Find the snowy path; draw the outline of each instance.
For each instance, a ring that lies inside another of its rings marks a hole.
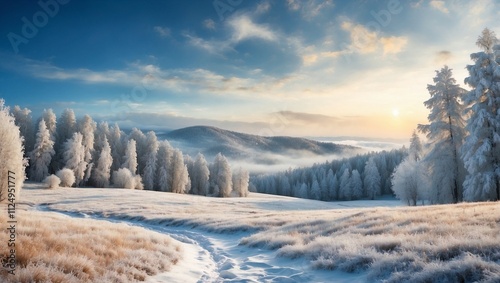
[[[230,234],[221,234],[208,232],[184,226],[173,227],[151,224],[145,224],[138,221],[134,221],[92,216],[80,213],[71,213],[54,210],[47,206],[43,205],[36,208],[40,210],[53,212],[76,218],[89,218],[116,223],[123,223],[133,226],[137,226],[168,235],[182,244],[183,248],[183,259],[168,272],[149,277],[146,282],[154,283],[159,282],[279,282],[343,282],[364,281],[364,274],[349,274],[341,272],[316,270],[310,269],[308,259],[289,259],[276,256],[276,252],[258,248],[253,248],[239,245],[241,238],[250,235],[247,231]]]

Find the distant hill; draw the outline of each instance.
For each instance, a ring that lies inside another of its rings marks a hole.
[[[262,164],[275,164],[277,161],[275,155],[297,158],[311,157],[336,154],[343,155],[349,155],[357,152],[359,148],[347,145],[343,145],[327,142],[320,142],[308,139],[282,136],[268,137],[247,134],[230,131],[208,126],[193,126],[172,131],[168,133],[159,135],[159,138],[168,140],[173,146],[181,149],[186,153],[194,155],[201,151],[207,158],[211,158],[220,152],[229,158],[237,160],[243,159]]]

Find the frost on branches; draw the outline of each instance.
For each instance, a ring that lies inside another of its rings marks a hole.
[[[108,142],[107,138],[104,137],[103,147],[101,151],[100,150],[100,155],[98,159],[97,165],[94,169],[93,181],[97,187],[109,187],[109,182],[111,175],[111,167],[113,162],[111,153],[111,149]]]
[[[10,187],[15,189],[15,202],[17,200],[25,178],[25,169],[26,163],[23,156],[24,155],[23,140],[21,136],[19,127],[14,123],[14,117],[9,114],[9,108],[4,106],[4,100],[0,98],[0,182],[0,202],[6,202],[9,198],[8,192]]]
[[[429,124],[425,125],[419,125],[419,130],[427,135],[429,151],[422,160],[427,168],[432,187],[429,195],[431,203],[456,203],[462,200],[462,186],[464,179],[465,170],[459,154],[460,147],[462,146],[465,135],[465,122],[463,116],[464,107],[460,99],[465,92],[456,82],[452,75],[452,70],[446,66],[439,71],[436,71],[436,77],[433,78],[435,85],[428,85],[427,89],[432,97],[423,104],[431,111],[428,116]]]
[[[214,162],[211,166],[210,171],[210,193],[215,196],[224,197],[230,197],[232,189],[232,172],[229,164],[225,156],[220,153],[215,156]]]
[[[33,150],[30,154],[30,175],[32,180],[35,181],[40,182],[46,178],[49,174],[49,166],[53,157],[55,153],[54,148],[53,150],[54,142],[52,138],[51,139],[50,129],[46,127],[46,122],[42,119],[39,123],[38,131],[35,146]]]
[[[192,194],[201,195],[207,195],[209,186],[209,178],[210,174],[208,164],[204,156],[200,153],[198,153],[195,160],[191,176]]]
[[[467,106],[467,110],[470,115],[466,128],[469,132],[462,149],[462,155],[467,173],[464,184],[464,199],[470,201],[500,200],[500,114],[499,110],[500,104],[500,47],[498,40],[492,31],[485,29],[476,44],[484,50],[470,55],[475,64],[466,66],[470,75],[464,81],[473,89],[464,95],[464,101]]]
[[[67,141],[64,145],[64,153],[63,155],[65,167],[73,171],[75,178],[75,182],[77,186],[83,182],[87,168],[88,164],[85,160],[86,149],[82,143],[83,137],[79,132],[73,134],[73,137]]]
[[[364,171],[365,175],[364,182],[364,188],[369,198],[373,200],[378,196],[381,195],[381,177],[373,157],[371,157],[366,163]],[[331,177],[333,178],[333,173]]]
[[[417,205],[417,201],[427,199],[427,188],[424,169],[421,162],[422,148],[421,142],[416,132],[414,132],[410,141],[409,155],[395,170],[392,176],[392,188],[397,198],[411,206]]]

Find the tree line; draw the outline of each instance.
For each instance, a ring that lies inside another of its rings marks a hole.
[[[40,182],[45,181],[50,187],[65,186],[89,186],[102,188],[113,187],[140,189],[221,197],[248,196],[249,174],[244,168],[233,171],[226,157],[219,153],[210,165],[200,152],[194,159],[171,146],[167,140],[159,140],[153,130],[145,134],[135,127],[127,135],[117,124],[109,126],[107,122],[96,123],[88,114],[78,119],[72,109],[65,109],[58,119],[52,109],[46,109],[38,120],[34,123],[29,109],[15,106],[9,112],[23,139],[26,164],[26,175],[29,180]],[[8,108],[1,110],[7,112]]]
[[[411,140],[410,154],[396,170],[393,177],[393,189],[397,196],[410,205],[416,205],[419,200],[434,203],[455,203],[463,201],[500,201],[500,43],[494,32],[486,28],[478,38],[475,44],[483,50],[469,55],[474,64],[466,66],[469,75],[464,81],[470,88],[469,92],[458,85],[452,74],[452,70],[445,66],[436,72],[434,83],[427,86],[431,97],[423,103],[430,111],[428,118],[429,124],[418,125],[418,130],[426,135],[427,140],[423,145],[415,132]]]
[[[255,190],[262,193],[273,194],[326,201],[341,200],[373,199],[383,194],[391,194],[391,174],[396,167],[407,156],[407,150],[403,148],[395,150],[369,153],[341,159],[314,165],[310,167],[291,169],[274,174],[263,174],[252,176],[251,181],[251,190]]]

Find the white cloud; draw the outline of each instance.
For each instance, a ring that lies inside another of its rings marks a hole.
[[[271,6],[269,2],[267,1],[263,1],[265,2],[262,2],[257,5],[256,12],[258,14],[262,14],[266,13],[270,10]]]
[[[362,54],[373,53],[377,50],[378,46],[378,37],[376,32],[372,32],[362,25],[353,23],[348,21],[344,21],[341,26],[343,30],[350,32],[351,48],[358,52]]]
[[[110,70],[99,72],[83,68],[67,70],[50,64],[49,63],[33,60],[22,58],[17,63],[18,65],[14,68],[21,72],[27,73],[32,76],[38,78],[56,80],[78,80],[87,83],[119,83],[125,81],[129,78],[129,74],[126,72],[118,70]]]
[[[325,51],[320,53],[322,57],[331,58],[336,58],[343,54],[343,52],[341,51]]]
[[[282,88],[288,83],[293,80],[292,77],[274,77],[263,75],[259,69],[249,70],[247,76],[226,76],[203,68],[193,69],[163,69],[157,65],[149,64],[133,63],[123,70],[112,70],[96,71],[88,69],[65,69],[46,62],[17,57],[9,59],[0,57],[0,66],[37,78],[62,81],[77,81],[89,84],[108,84],[135,87],[136,86],[145,86],[148,90],[152,89],[163,90],[175,93],[183,93],[187,92],[206,95],[226,95],[259,96],[273,95],[273,92]]]
[[[248,15],[237,15],[229,19],[226,23],[231,30],[230,36],[222,40],[207,40],[188,33],[183,34],[191,45],[204,50],[210,53],[223,56],[224,53],[228,51],[234,51],[234,45],[242,41],[255,38],[267,41],[277,41],[279,36],[267,26],[254,23]]]
[[[401,52],[402,49],[407,45],[408,41],[409,40],[405,37],[398,37],[393,36],[389,37],[384,37],[380,38],[380,42],[382,45],[384,55],[386,54],[397,53]]]
[[[449,13],[449,11],[445,4],[445,2],[441,0],[431,0],[429,4],[430,4],[431,7],[437,10],[447,14]]]
[[[165,38],[170,36],[171,35],[171,31],[170,28],[167,27],[155,26],[154,29],[155,32],[161,37]]]
[[[296,11],[300,9],[300,2],[297,0],[287,0],[288,8],[291,10]]]
[[[196,36],[185,33],[184,36],[189,39],[189,44],[213,54],[221,55],[225,52],[229,50],[232,50],[231,42],[225,41],[218,41],[214,40],[208,41]]]
[[[231,41],[236,43],[248,39],[253,38],[257,38],[269,41],[273,41],[277,40],[277,36],[269,27],[262,25],[257,24],[252,21],[249,16],[245,15],[240,15],[230,19],[228,22],[230,27],[233,29],[233,33]]]
[[[398,37],[394,36],[386,37],[381,37],[376,31],[371,31],[363,25],[359,24],[355,24],[349,21],[344,21],[341,26],[341,28],[349,33],[351,42],[349,47],[351,51],[356,52],[361,54],[365,54],[374,53],[382,49],[384,55],[389,54],[395,54],[401,52],[408,42],[408,37]]]
[[[203,21],[203,26],[208,29],[210,30],[214,30],[216,29],[216,25],[214,21],[211,19],[207,19]]]
[[[307,18],[312,18],[317,16],[324,9],[330,6],[334,6],[331,0],[323,1],[311,1],[311,0],[306,3],[308,4],[304,6],[304,16]]]
[[[419,8],[423,2],[425,0],[416,0],[418,1],[414,1],[410,2],[410,6],[413,8]]]
[[[314,64],[316,62],[317,62],[319,56],[316,54],[310,54],[302,56],[303,62],[306,66]]]
[[[333,7],[333,2],[330,0],[310,0],[306,1],[294,0],[288,0],[287,3],[289,10],[295,11],[299,11],[302,17],[309,20],[319,15],[321,11],[328,7]]]

